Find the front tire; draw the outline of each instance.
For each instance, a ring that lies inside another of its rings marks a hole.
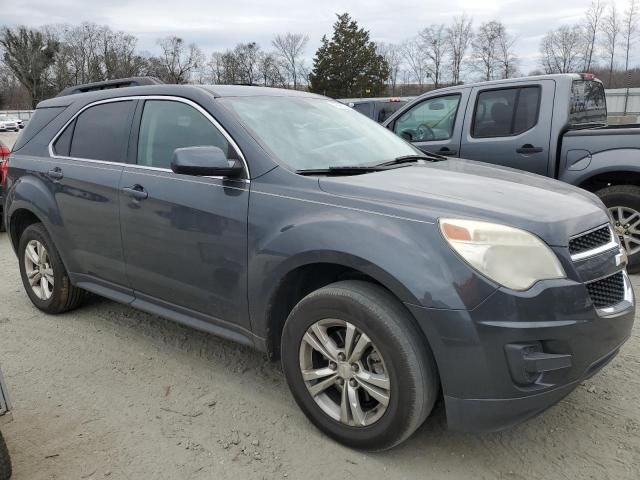
[[[284,326],[281,349],[283,369],[294,398],[309,420],[326,434],[344,445],[358,449],[373,451],[389,449],[407,439],[424,421],[431,411],[438,394],[439,383],[433,355],[424,337],[403,305],[382,287],[364,281],[342,281],[317,290],[300,301],[291,312]]]
[[[73,309],[80,305],[85,296],[82,290],[72,285],[59,254],[48,233],[42,224],[37,223],[27,227],[20,238],[18,252],[21,276],[25,290],[33,304],[39,309],[50,314],[59,314]]]
[[[632,185],[614,185],[602,189],[596,192],[598,196],[603,202],[608,209],[614,221],[614,226],[619,237],[628,254],[629,262],[627,270],[631,273],[640,273],[640,187]]]

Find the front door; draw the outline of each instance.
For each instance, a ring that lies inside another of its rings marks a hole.
[[[555,82],[551,80],[542,80],[501,88],[495,86],[475,87],[472,92],[465,120],[460,153],[461,157],[515,168],[543,175],[549,175],[550,135]]]
[[[195,104],[178,100],[152,99],[144,102],[136,116],[140,128],[135,148],[135,163],[125,167],[120,184],[121,223],[127,275],[137,298],[172,308],[179,307],[219,320],[248,327],[246,291],[247,223],[249,184],[247,180],[230,180],[221,178],[179,175],[172,172],[170,166],[175,148],[195,146],[217,146],[227,153],[228,158],[238,158],[239,154],[208,114]]]

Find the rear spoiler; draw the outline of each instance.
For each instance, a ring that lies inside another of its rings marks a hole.
[[[164,84],[163,81],[155,77],[145,76],[147,77],[134,77],[110,80],[73,86],[66,88],[57,95],[58,97],[100,90],[122,88],[136,86],[155,85]]]

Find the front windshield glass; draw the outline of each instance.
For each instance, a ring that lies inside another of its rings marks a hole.
[[[362,166],[373,165],[392,160],[400,156],[420,154],[419,151],[389,131],[345,105],[328,99],[302,97],[252,96],[250,97],[229,97],[220,99],[237,114],[245,126],[283,163],[295,170],[322,169],[344,166]]]

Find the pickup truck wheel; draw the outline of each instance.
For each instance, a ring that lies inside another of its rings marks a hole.
[[[18,251],[20,271],[24,287],[32,303],[39,309],[47,313],[54,314],[62,313],[76,308],[85,297],[84,291],[75,287],[71,283],[58,252],[43,225],[37,223],[27,227],[20,238]]]
[[[629,257],[628,271],[632,273],[640,273],[640,187],[629,185],[615,185],[599,190],[596,193],[608,208],[614,221],[614,227],[620,239],[621,243],[625,248]]]
[[[1,432],[0,433],[0,480],[10,480],[12,473],[12,467],[10,458],[8,450],[5,442]]]
[[[404,307],[387,291],[379,286],[361,281],[342,281],[317,290],[304,298],[294,307],[285,324],[282,339],[282,365],[288,384],[297,403],[312,423],[332,438],[352,448],[375,451],[391,448],[409,437],[424,421],[431,411],[438,394],[439,381],[432,353],[424,337]]]

